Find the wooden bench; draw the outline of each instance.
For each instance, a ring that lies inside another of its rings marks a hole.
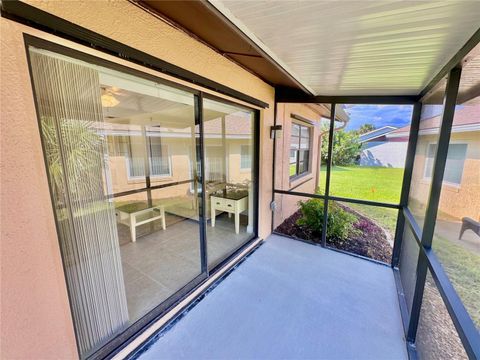
[[[162,220],[162,229],[166,230],[165,213],[164,206],[156,206],[148,207],[147,203],[139,202],[121,206],[116,208],[116,212],[117,222],[118,222],[127,226],[130,228],[131,239],[132,243],[136,241],[136,227],[158,220]]]

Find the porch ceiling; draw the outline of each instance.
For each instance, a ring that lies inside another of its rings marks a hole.
[[[417,95],[462,47],[479,28],[480,8],[478,1],[318,1],[313,2],[285,1],[274,2],[266,1],[247,2],[240,0],[209,0],[211,4],[302,85],[315,95]]]

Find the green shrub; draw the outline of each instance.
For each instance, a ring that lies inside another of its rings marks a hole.
[[[335,241],[344,241],[355,231],[353,225],[357,220],[356,216],[346,211],[334,202],[330,202],[329,205],[328,219],[327,234],[327,238]],[[324,203],[322,199],[311,199],[307,201],[300,201],[299,204],[302,215],[301,218],[297,220],[297,224],[308,228],[313,232],[320,234],[323,229]]]

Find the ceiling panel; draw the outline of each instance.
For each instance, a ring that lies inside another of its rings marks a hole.
[[[275,1],[209,0],[212,4],[307,88],[317,95],[417,95],[480,27],[480,1],[287,1]]]

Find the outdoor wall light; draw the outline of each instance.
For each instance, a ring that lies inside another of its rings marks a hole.
[[[276,125],[270,127],[271,130],[270,135],[271,139],[281,138],[283,133],[282,125]]]

